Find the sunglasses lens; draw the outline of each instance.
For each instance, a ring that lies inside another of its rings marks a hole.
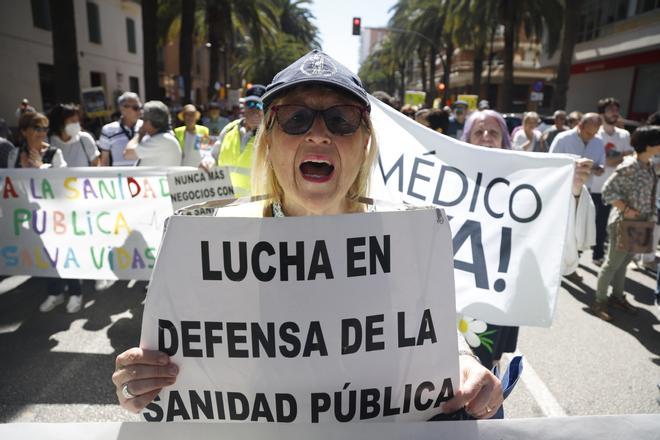
[[[344,135],[354,133],[359,127],[361,120],[361,111],[358,107],[347,105],[341,105],[328,108],[323,113],[324,118],[326,125],[331,132],[335,134]]]
[[[245,104],[247,104],[247,108],[252,109],[257,109],[262,110],[263,108],[263,103],[254,101],[249,101]]]
[[[285,106],[282,106],[277,109],[277,120],[283,131],[288,134],[297,135],[302,134],[308,131],[312,124],[315,116],[315,112],[307,107],[294,105],[289,105]]]

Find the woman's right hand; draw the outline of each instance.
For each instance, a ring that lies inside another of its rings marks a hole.
[[[178,367],[170,361],[169,356],[159,351],[142,349],[134,347],[116,356],[116,367],[112,377],[120,405],[131,412],[138,413],[155,398],[162,388],[175,383],[178,372]],[[126,385],[129,396],[124,396],[124,387]]]
[[[628,208],[624,209],[623,216],[626,219],[636,219],[639,217],[640,213],[639,211],[632,208],[626,207]]]

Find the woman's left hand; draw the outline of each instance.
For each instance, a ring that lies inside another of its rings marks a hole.
[[[460,374],[460,386],[453,398],[444,403],[442,411],[446,414],[450,414],[464,407],[469,414],[478,419],[491,418],[497,411],[503,402],[503,393],[501,381],[472,356],[463,355],[459,356]]]
[[[591,159],[581,158],[575,160],[575,171],[574,175],[572,191],[574,196],[580,196],[582,191],[582,187],[587,181],[591,173],[593,162]]]

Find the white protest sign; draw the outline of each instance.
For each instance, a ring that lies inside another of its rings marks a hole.
[[[372,110],[371,114],[380,154],[378,167],[373,177],[373,198],[378,199],[396,199],[417,205],[436,205],[445,209],[449,218],[453,236],[454,261],[458,312],[495,324],[550,326],[559,287],[574,164],[567,156],[516,152],[472,146],[432,131],[371,97]]]
[[[189,423],[153,424],[136,422],[112,423],[12,423],[0,424],[0,438],[16,440],[142,440],[147,439],[170,440],[193,439],[245,439],[294,440],[327,439],[394,440],[406,439],[425,440],[449,439],[456,440],[491,440],[514,439],[555,440],[579,439],[618,440],[624,439],[647,440],[657,440],[660,429],[660,414],[627,414],[622,415],[523,418],[492,420],[395,423],[377,423],[317,424],[313,425],[297,424],[280,424],[276,426],[260,423],[239,424],[199,423]]]
[[[126,167],[107,167],[103,168],[17,169],[4,169],[0,171],[0,274],[13,275],[59,276],[65,278],[96,279],[149,279],[162,235],[163,223],[172,211],[165,169]]]
[[[167,177],[174,211],[191,205],[205,202],[211,200],[230,198],[235,198],[234,191],[229,175],[229,170],[225,167],[220,168],[213,168],[208,171],[193,169],[195,170],[169,172]],[[186,213],[190,215],[213,214],[216,209],[208,208],[196,208]]]
[[[311,423],[371,420],[425,420],[440,412],[439,405],[458,389],[458,360],[450,233],[444,212],[429,208],[412,211],[282,218],[229,218],[174,216],[169,221],[147,295],[140,347],[167,352],[180,369],[176,384],[164,390],[142,413],[147,421],[258,421]]]

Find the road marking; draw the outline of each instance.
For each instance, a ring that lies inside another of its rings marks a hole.
[[[526,357],[523,359],[523,371],[520,378],[534,399],[545,417],[562,417],[567,415],[555,397],[546,385],[537,374]],[[503,356],[508,364],[513,356],[505,353]],[[517,352],[513,355],[523,355]]]

